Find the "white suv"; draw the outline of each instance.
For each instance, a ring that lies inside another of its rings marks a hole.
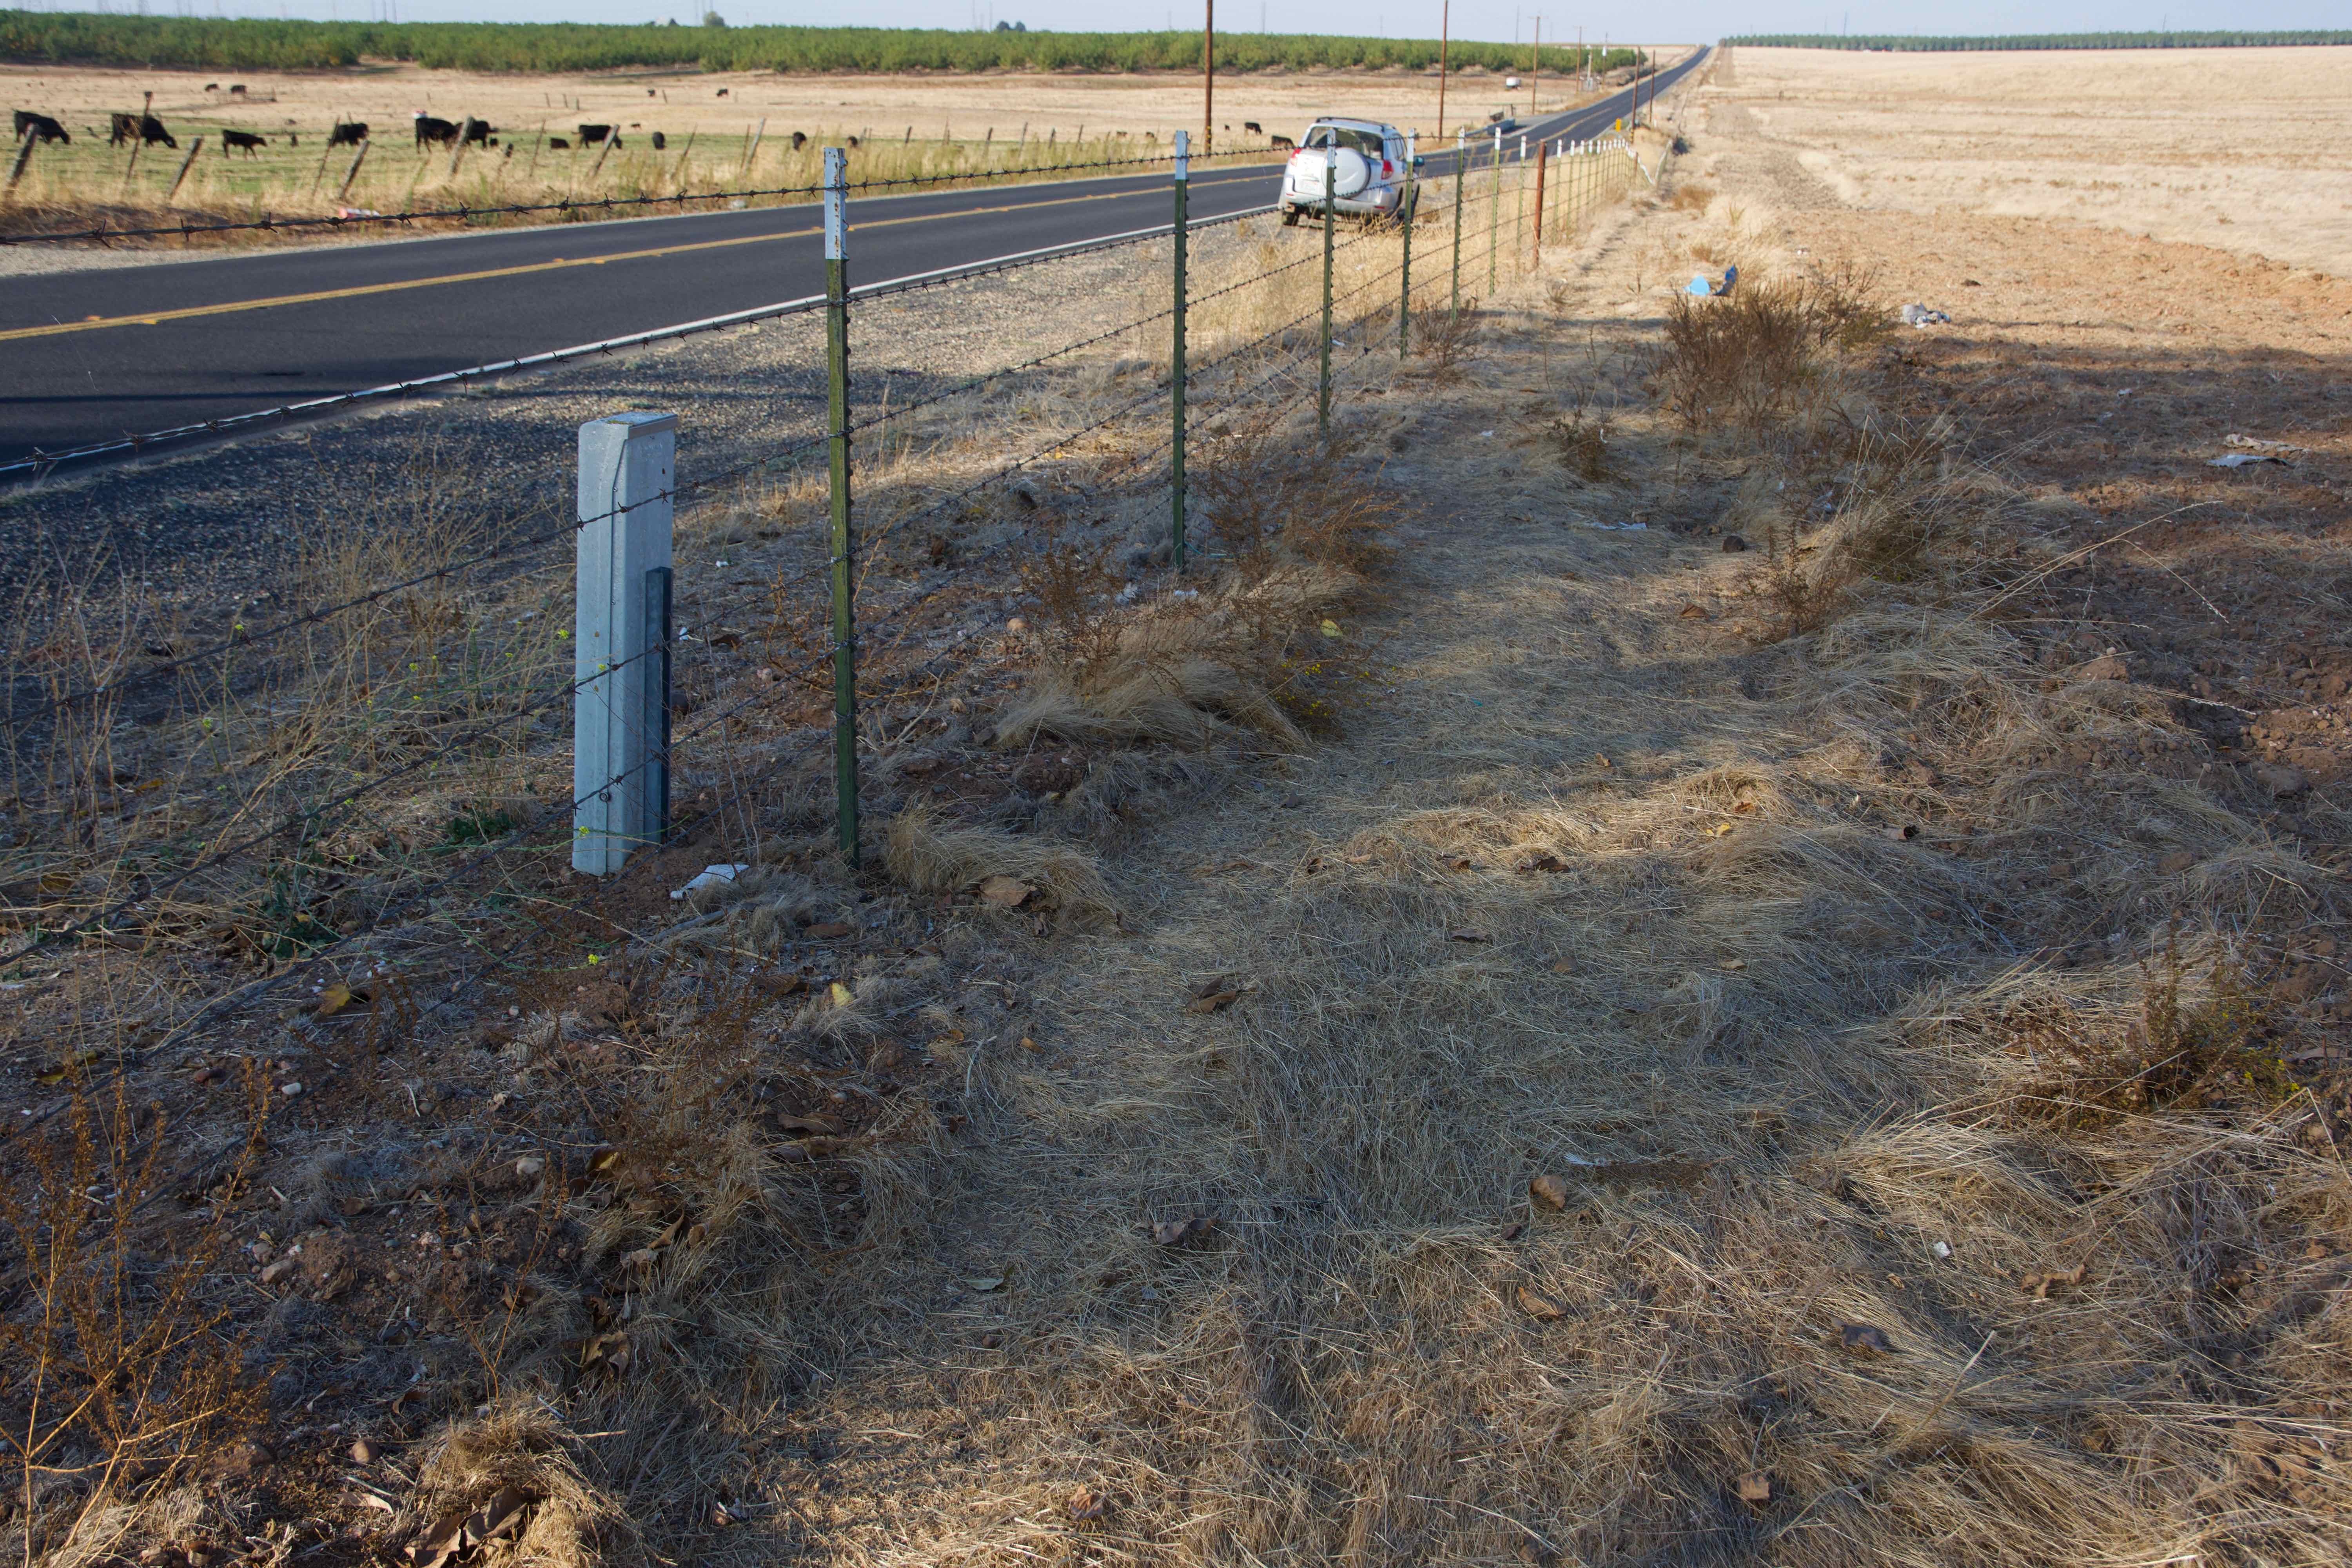
[[[1396,216],[1405,202],[1408,179],[1406,138],[1393,126],[1366,121],[1326,118],[1314,121],[1287,163],[1279,201],[1284,224],[1295,225],[1303,212],[1320,213],[1324,204],[1327,158],[1337,149],[1331,181],[1333,212],[1373,217]]]

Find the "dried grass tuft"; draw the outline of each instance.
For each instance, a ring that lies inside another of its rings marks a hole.
[[[1045,906],[1067,918],[1115,920],[1118,911],[1093,857],[1067,844],[1045,841],[989,827],[956,825],[929,804],[918,802],[893,817],[885,842],[885,863],[894,879],[916,891],[933,894],[969,891],[991,877],[1003,877],[1034,887]]]

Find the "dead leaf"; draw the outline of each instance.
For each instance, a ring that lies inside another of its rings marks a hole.
[[[418,1568],[443,1568],[465,1548],[465,1514],[458,1513],[446,1516],[429,1527],[404,1549],[404,1556]]]
[[[1566,957],[1561,957],[1555,960],[1550,967],[1552,973],[1559,975],[1567,975],[1574,973],[1575,967],[1573,961]]]
[[[363,1008],[369,1005],[370,995],[365,990],[356,990],[340,982],[327,986],[320,994],[314,1015],[320,1018],[327,1018],[351,1008]]]
[[[832,921],[812,924],[806,928],[803,934],[812,940],[822,941],[840,940],[855,934],[855,927],[845,922]]]
[[[1772,1481],[1767,1472],[1758,1471],[1740,1476],[1736,1483],[1737,1493],[1742,1501],[1759,1506],[1771,1500],[1773,1494]]]
[[[970,1289],[981,1293],[992,1293],[1003,1289],[1007,1282],[1007,1277],[1003,1275],[964,1279],[963,1283]]]
[[[854,994],[848,986],[838,981],[829,983],[827,995],[832,1005],[837,1008],[850,1006],[854,1000]]]
[[[1841,1343],[1846,1350],[1859,1354],[1874,1355],[1893,1353],[1894,1348],[1885,1332],[1873,1324],[1848,1323],[1841,1326]]]
[[[1695,603],[1687,603],[1679,613],[1679,618],[1687,619],[1708,619],[1708,613]]]
[[[1565,1307],[1548,1296],[1531,1288],[1523,1285],[1517,1289],[1517,1303],[1524,1313],[1540,1321],[1555,1321],[1563,1319],[1567,1314]]]
[[[479,1509],[468,1513],[443,1517],[406,1548],[406,1556],[420,1568],[441,1568],[469,1549],[519,1531],[527,1510],[539,1500],[510,1486],[502,1489]]]
[[[2020,1288],[2035,1300],[2046,1300],[2054,1288],[2080,1286],[2086,1275],[2087,1266],[2079,1262],[2072,1269],[2029,1273],[2020,1279]]]
[[[805,1163],[830,1157],[853,1141],[835,1137],[812,1136],[780,1143],[774,1151],[777,1158],[787,1163]]]
[[[807,1115],[781,1115],[776,1118],[776,1125],[780,1131],[796,1132],[827,1134],[837,1134],[843,1130],[843,1123],[836,1118],[820,1114]]]
[[[1494,940],[1490,933],[1468,928],[1449,931],[1450,940],[1470,943],[1491,943]]]
[[[1529,1182],[1528,1190],[1530,1198],[1538,1207],[1555,1210],[1565,1209],[1569,1200],[1569,1190],[1566,1183],[1559,1175],[1545,1173],[1535,1177]]]
[[[763,974],[754,976],[751,983],[756,989],[770,996],[780,998],[795,994],[806,989],[807,982],[803,976],[797,974]]]
[[[1515,868],[1521,873],[1564,873],[1570,868],[1556,854],[1545,850],[1519,861]]]
[[[1205,998],[1215,994],[1239,990],[1242,979],[1238,973],[1220,973],[1190,984],[1186,989],[1193,998]]]
[[[1729,834],[1733,829],[1733,825],[1727,820],[1717,824],[1707,830],[1708,836],[1713,837],[1720,837]]]
[[[1150,1226],[1151,1238],[1156,1245],[1173,1247],[1193,1245],[1206,1238],[1214,1228],[1215,1217],[1207,1215],[1195,1215],[1184,1219],[1159,1222]]]
[[[1033,1052],[1038,1052],[1042,1048],[1033,1037],[1024,1035],[1019,1041],[1019,1045],[1022,1049]]]
[[[100,1053],[95,1048],[86,1048],[70,1054],[60,1061],[57,1067],[36,1075],[37,1081],[45,1085],[54,1086],[62,1082],[76,1070],[99,1059]]]
[[[1076,1521],[1089,1521],[1103,1518],[1108,1513],[1108,1500],[1106,1495],[1087,1488],[1081,1488],[1071,1495],[1066,1505],[1070,1517]]]
[[[1238,990],[1228,990],[1198,998],[1188,1004],[1186,1011],[1192,1014],[1204,1015],[1216,1013],[1236,1001],[1241,994]]]
[[[978,895],[982,901],[1000,908],[1015,909],[1026,902],[1037,891],[1033,886],[1017,879],[1002,875],[995,875],[983,879],[978,886]]]
[[[583,1343],[580,1364],[583,1372],[599,1371],[617,1377],[625,1375],[634,1358],[626,1331],[616,1331],[592,1337]]]

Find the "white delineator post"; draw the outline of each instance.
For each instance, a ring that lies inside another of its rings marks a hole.
[[[677,416],[670,413],[627,412],[590,421],[580,427],[576,560],[573,868],[597,877],[619,872],[631,851],[658,842],[667,824],[669,612]]]

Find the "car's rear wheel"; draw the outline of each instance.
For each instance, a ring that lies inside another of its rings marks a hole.
[[[1299,221],[1299,210],[1295,206],[1286,205],[1282,208],[1281,220],[1285,226],[1296,226]]]

